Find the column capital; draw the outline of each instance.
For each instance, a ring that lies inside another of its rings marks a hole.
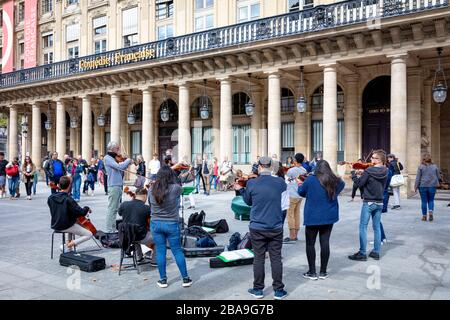
[[[143,86],[138,88],[144,95],[144,93],[146,94],[150,94],[155,92],[156,90],[156,88],[152,86]]]
[[[228,82],[231,83],[231,78],[228,76],[225,77],[215,78],[222,83]]]
[[[114,97],[118,97],[122,96],[123,93],[120,91],[119,91],[113,90],[115,91],[108,91],[105,93],[111,96],[111,97],[116,96]]]
[[[406,63],[406,61],[408,57],[408,52],[401,52],[403,53],[399,53],[385,56],[389,59],[391,59],[391,64],[398,63]]]
[[[190,89],[192,85],[190,84],[192,83],[185,81],[181,81],[183,82],[177,82],[176,84],[179,88],[180,89]]]
[[[90,95],[87,94],[83,95],[80,97],[84,103],[86,100],[86,102],[88,101],[90,102],[92,98],[92,96]]]
[[[407,75],[410,76],[421,76],[422,74],[422,69],[419,67],[412,67],[407,69]]]
[[[263,73],[269,76],[267,77],[276,77],[280,78],[280,70],[278,69],[270,69],[266,71]]]
[[[332,61],[334,62],[323,63],[325,64],[319,64],[319,67],[326,69],[327,68],[332,68],[336,69],[338,64],[336,61]]]

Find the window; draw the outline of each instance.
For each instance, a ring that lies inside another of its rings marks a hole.
[[[4,11],[0,10],[0,26],[4,25],[3,24],[3,12]]]
[[[94,36],[102,35],[106,35],[107,16],[103,16],[101,17],[100,17],[93,19],[93,22]]]
[[[195,9],[198,10],[203,9],[210,8],[214,6],[214,0],[196,0],[195,3]]]
[[[68,25],[66,28],[66,42],[70,42],[78,40],[80,35],[80,25],[78,24],[71,24],[73,25]]]
[[[21,59],[20,62],[20,69],[24,69],[24,59]]]
[[[232,141],[233,147],[233,163],[238,164],[250,164],[250,156],[251,134],[251,125],[239,125],[237,126],[233,126],[233,143]]]
[[[174,8],[173,0],[171,1],[157,0],[156,5],[156,19],[159,20],[169,18],[173,16],[173,12]]]
[[[49,53],[44,53],[44,57],[43,64],[46,65],[44,64],[49,64],[53,63],[53,52],[47,52]]]
[[[22,42],[23,43],[19,43],[19,51],[20,55],[23,55],[24,53],[24,43]]]
[[[111,140],[111,133],[109,132],[105,132],[104,137],[105,144],[103,145],[105,146],[104,153],[106,155],[108,151],[107,148],[108,145]]]
[[[212,127],[194,127],[191,129],[192,143],[192,150],[191,159],[194,161],[197,155],[199,154],[203,156],[203,154],[207,154],[209,159],[211,159],[213,155],[212,154],[213,137],[212,136]]]
[[[107,41],[106,39],[102,39],[102,40],[95,41],[95,54],[105,52],[107,51]]]
[[[251,0],[253,1],[247,0],[243,1],[238,1],[238,22],[243,22],[253,20],[259,18],[260,14],[260,6],[259,1]]]
[[[168,38],[173,37],[173,25],[171,24],[167,25],[158,27],[158,32],[157,30],[158,35],[158,39],[156,40],[163,40]]]
[[[77,4],[78,2],[78,0],[67,0],[67,5]]]
[[[138,36],[138,7],[134,7],[123,11],[122,18],[122,25],[123,47],[127,47],[135,45],[139,43]]]
[[[232,115],[246,115],[245,109],[245,105],[249,100],[250,99],[248,95],[244,92],[240,92],[233,95],[232,100],[233,111]]]
[[[20,22],[24,21],[25,11],[25,2],[20,2],[18,5],[18,22]]]
[[[286,88],[282,88],[281,91],[281,112],[294,112],[296,107],[296,104],[294,95],[291,90]]]
[[[312,0],[288,0],[288,10],[289,12],[293,12],[305,9],[312,8],[314,4],[314,1]]]
[[[42,0],[41,2],[42,14],[48,13],[53,11],[53,0]]]
[[[320,86],[320,87],[315,90],[312,96],[312,100],[311,104],[313,112],[314,111],[322,111],[323,109],[323,85]],[[344,107],[344,94],[342,89],[338,84],[337,89],[337,106],[338,110],[342,110]]]
[[[68,59],[71,59],[78,58],[79,54],[79,48],[77,44],[76,46],[75,46],[68,48]]]
[[[294,122],[291,122],[287,123],[282,123],[281,130],[282,128],[281,135],[281,140],[282,138],[281,145],[282,148],[281,153],[281,157],[280,159],[283,163],[287,158],[289,156],[293,156],[294,154]]]
[[[141,141],[142,131],[132,131],[130,132],[131,148],[131,155],[133,159],[136,159],[138,155],[140,155],[142,151],[141,150]]]
[[[49,48],[53,47],[53,34],[46,34],[48,35],[43,35],[43,48]]]
[[[195,19],[195,30],[196,32],[199,31],[210,29],[214,27],[214,15],[212,14],[208,14],[210,15],[200,16]]]
[[[323,120],[316,120],[312,122],[312,137],[311,135],[312,141],[311,145],[312,147],[312,154],[316,154],[318,152],[323,152]],[[338,137],[337,136],[338,142],[337,140],[338,145],[337,152],[337,161],[344,161],[344,137],[345,133],[344,128],[344,119],[339,119],[337,123]]]

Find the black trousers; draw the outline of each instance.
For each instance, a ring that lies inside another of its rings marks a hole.
[[[330,253],[329,240],[333,226],[331,223],[330,225],[306,226],[305,231],[306,246],[306,250],[309,268],[309,272],[314,273],[316,272],[316,268],[315,261],[316,257],[315,244],[318,233],[319,235],[320,244],[321,250],[321,265],[320,272],[326,272]]]
[[[351,197],[353,199],[355,198],[357,189],[358,189],[358,187],[354,182],[353,185]],[[360,195],[362,199],[363,192],[363,188],[361,187],[359,189],[360,191]]]
[[[253,265],[254,279],[253,288],[262,290],[265,286],[264,279],[265,281],[265,254],[268,250],[270,259],[273,283],[273,290],[281,290],[285,287],[282,281],[282,274],[283,270],[281,257],[281,253],[283,237],[283,230],[269,230],[271,231],[254,230],[250,229],[250,237],[253,251],[255,256]]]
[[[33,177],[26,177],[26,181],[25,184],[27,196],[31,196],[33,183]]]
[[[108,191],[108,187],[107,180],[108,182],[108,177],[105,171],[104,176],[104,190],[107,195]]]

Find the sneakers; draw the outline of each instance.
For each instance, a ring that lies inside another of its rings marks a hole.
[[[161,279],[157,281],[157,285],[161,288],[167,288],[168,286],[167,279]]]
[[[248,289],[248,293],[254,297],[254,298],[258,299],[262,299],[264,297],[263,290],[257,289],[251,288],[253,289]]]
[[[190,206],[186,209],[195,209],[195,206]]]
[[[285,237],[287,238],[283,239],[283,243],[287,243],[285,244],[291,243],[291,244],[299,240],[297,239],[299,238],[292,239],[289,237]]]
[[[287,296],[288,295],[287,290],[286,292],[283,288],[282,290],[276,290],[274,294],[274,299],[277,300],[281,300]]]
[[[347,257],[351,260],[358,261],[367,261],[367,256],[362,254],[359,252],[358,252],[354,254]]]
[[[377,253],[373,251],[371,253],[370,251],[369,257],[370,257],[376,260],[380,260],[380,256],[379,253]]]
[[[187,278],[183,278],[182,285],[182,287],[190,287],[192,285],[193,281],[188,277]]]
[[[401,206],[399,205],[395,205],[390,209],[394,210],[401,209]]]
[[[303,273],[302,276],[307,279],[314,280],[318,280],[317,274],[316,273],[308,272],[310,271]]]
[[[434,220],[433,215],[432,213],[429,213],[429,219],[428,219],[430,222]]]
[[[423,215],[421,220],[426,222],[427,220],[427,216],[425,215]]]
[[[319,277],[319,279],[324,280],[328,278],[329,276],[330,275],[326,272],[320,272]]]
[[[389,240],[385,239],[381,241],[381,245],[387,244],[389,242],[387,241]],[[374,241],[372,241],[368,242],[372,245],[374,244]]]

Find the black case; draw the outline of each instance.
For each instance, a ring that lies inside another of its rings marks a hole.
[[[216,247],[202,248],[196,247],[198,248],[183,248],[184,253],[185,257],[214,257],[220,254],[225,250],[224,246],[218,246]]]
[[[237,260],[229,262],[225,262],[219,258],[215,257],[216,258],[212,258],[209,260],[210,264],[210,268],[214,268],[231,267],[236,266],[249,265],[253,264],[254,258],[250,258]]]
[[[66,266],[66,267],[75,265],[79,267],[81,271],[90,272],[94,272],[105,269],[106,266],[105,259],[101,257],[98,257],[81,253],[71,252],[67,252],[60,255],[59,262],[61,266]]]

